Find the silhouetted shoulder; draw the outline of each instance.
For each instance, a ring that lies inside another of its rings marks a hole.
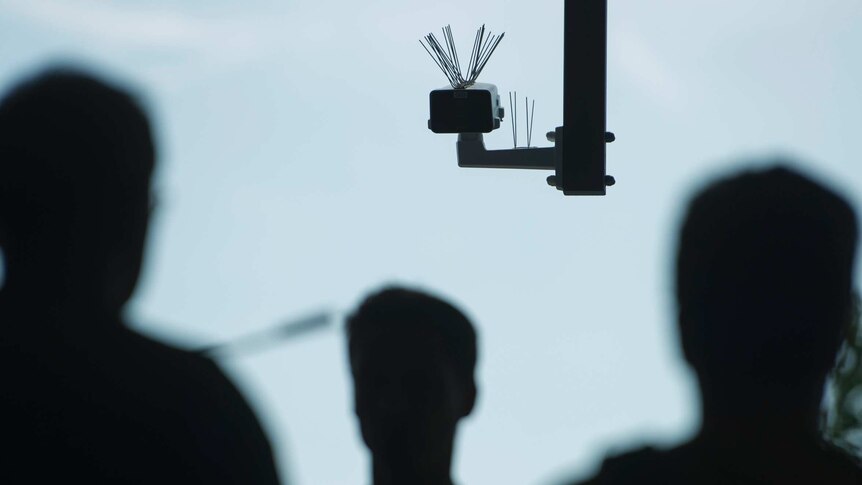
[[[204,356],[161,343],[126,329],[119,334],[124,343],[115,348],[131,351],[125,358],[131,366],[137,367],[136,374],[156,392],[168,385],[173,391],[163,396],[165,402],[152,404],[176,407],[179,402],[185,429],[191,431],[191,448],[209,470],[201,471],[200,476],[211,476],[216,483],[278,483],[271,446],[262,427],[246,400],[214,361]],[[123,357],[118,355],[113,358],[115,362]]]
[[[277,484],[278,478],[270,445],[261,426],[244,398],[214,362],[199,355],[157,342],[125,329],[119,328],[96,332],[84,331],[66,334],[61,338],[7,345],[0,361],[10,364],[3,373],[8,393],[0,397],[6,434],[1,438],[5,445],[17,447],[11,458],[16,466],[0,470],[0,478],[26,477],[33,483],[86,477],[89,483],[246,483]],[[53,467],[41,466],[46,460],[55,463]]]
[[[583,485],[618,485],[651,483],[671,485],[697,484],[714,485],[795,484],[862,484],[862,470],[855,461],[840,452],[823,449],[817,458],[809,463],[794,462],[793,458],[788,456],[788,462],[768,465],[756,457],[724,452],[695,444],[689,444],[668,450],[660,450],[648,447],[607,458],[595,476],[583,482],[571,482]]]
[[[683,450],[661,451],[651,447],[645,447],[605,459],[598,473],[592,478],[582,482],[572,482],[571,485],[578,483],[585,485],[594,485],[640,483],[663,483],[668,484],[687,483],[685,479],[689,467],[679,468],[679,464],[688,460],[682,460],[680,455],[687,456],[692,454]]]
[[[828,464],[829,469],[834,470],[835,475],[831,478],[827,477],[823,483],[835,483],[862,484],[862,461],[848,455],[842,451],[831,447],[824,450],[823,457],[824,462]]]

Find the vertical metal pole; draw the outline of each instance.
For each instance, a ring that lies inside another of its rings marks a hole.
[[[564,123],[561,140],[556,141],[561,152],[557,162],[557,186],[567,195],[606,195],[605,181],[606,169],[605,161],[606,101],[607,0],[565,0],[564,83]]]

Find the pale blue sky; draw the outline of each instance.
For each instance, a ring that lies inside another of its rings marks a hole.
[[[608,168],[618,181],[605,198],[566,198],[547,186],[541,173],[458,169],[454,155],[455,136],[434,135],[426,129],[428,92],[447,83],[417,42],[423,34],[451,23],[462,50],[467,49],[479,24],[507,34],[480,80],[536,98],[535,141],[562,121],[562,0],[493,1],[208,1],[0,0],[0,88],[52,59],[82,62],[134,85],[143,93],[157,124],[162,164],[157,179],[159,201],[145,274],[132,313],[140,328],[193,345],[237,336],[279,320],[323,308],[350,309],[366,291],[390,281],[419,285],[451,297],[473,317],[480,332],[480,404],[461,430],[455,476],[462,483],[548,483],[567,474],[589,473],[609,448],[652,439],[670,444],[691,433],[698,420],[696,394],[676,347],[669,279],[675,229],[684,198],[709,175],[725,172],[753,158],[787,153],[861,204],[862,81],[862,4],[856,0],[655,0],[611,0],[609,14],[608,127],[618,135],[608,151]],[[286,479],[304,485],[367,483],[368,463],[353,418],[342,334],[335,329],[256,355],[224,361],[267,423]],[[509,121],[486,139],[490,148],[511,146]]]

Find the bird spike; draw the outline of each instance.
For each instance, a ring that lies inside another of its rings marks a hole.
[[[533,126],[534,126],[535,104],[535,100],[525,96],[525,112],[524,114],[526,126],[526,148],[531,147]],[[512,115],[512,130],[514,147],[518,149],[518,110],[517,91],[511,92],[509,92],[510,112]]]
[[[435,63],[443,72],[453,89],[465,89],[475,84],[482,71],[505,34],[494,35],[489,32],[487,36],[484,24],[477,30],[466,71],[462,71],[451,27],[448,25],[442,28],[443,42],[442,44],[432,32],[424,36],[424,42],[420,38],[420,43]]]

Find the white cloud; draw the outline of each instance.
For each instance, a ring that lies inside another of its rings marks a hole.
[[[269,52],[280,29],[269,15],[234,15],[200,16],[174,8],[112,3],[90,0],[67,1],[53,0],[0,0],[0,8],[7,19],[14,16],[16,22],[27,22],[33,27],[68,35],[92,43],[94,50],[146,52],[169,50],[174,57],[178,55],[207,63],[233,66],[259,60]]]
[[[616,65],[622,72],[651,96],[657,99],[660,104],[675,108],[680,107],[688,97],[684,84],[657,52],[648,44],[647,40],[631,29],[619,29],[614,31],[614,38],[610,45],[609,61]]]

